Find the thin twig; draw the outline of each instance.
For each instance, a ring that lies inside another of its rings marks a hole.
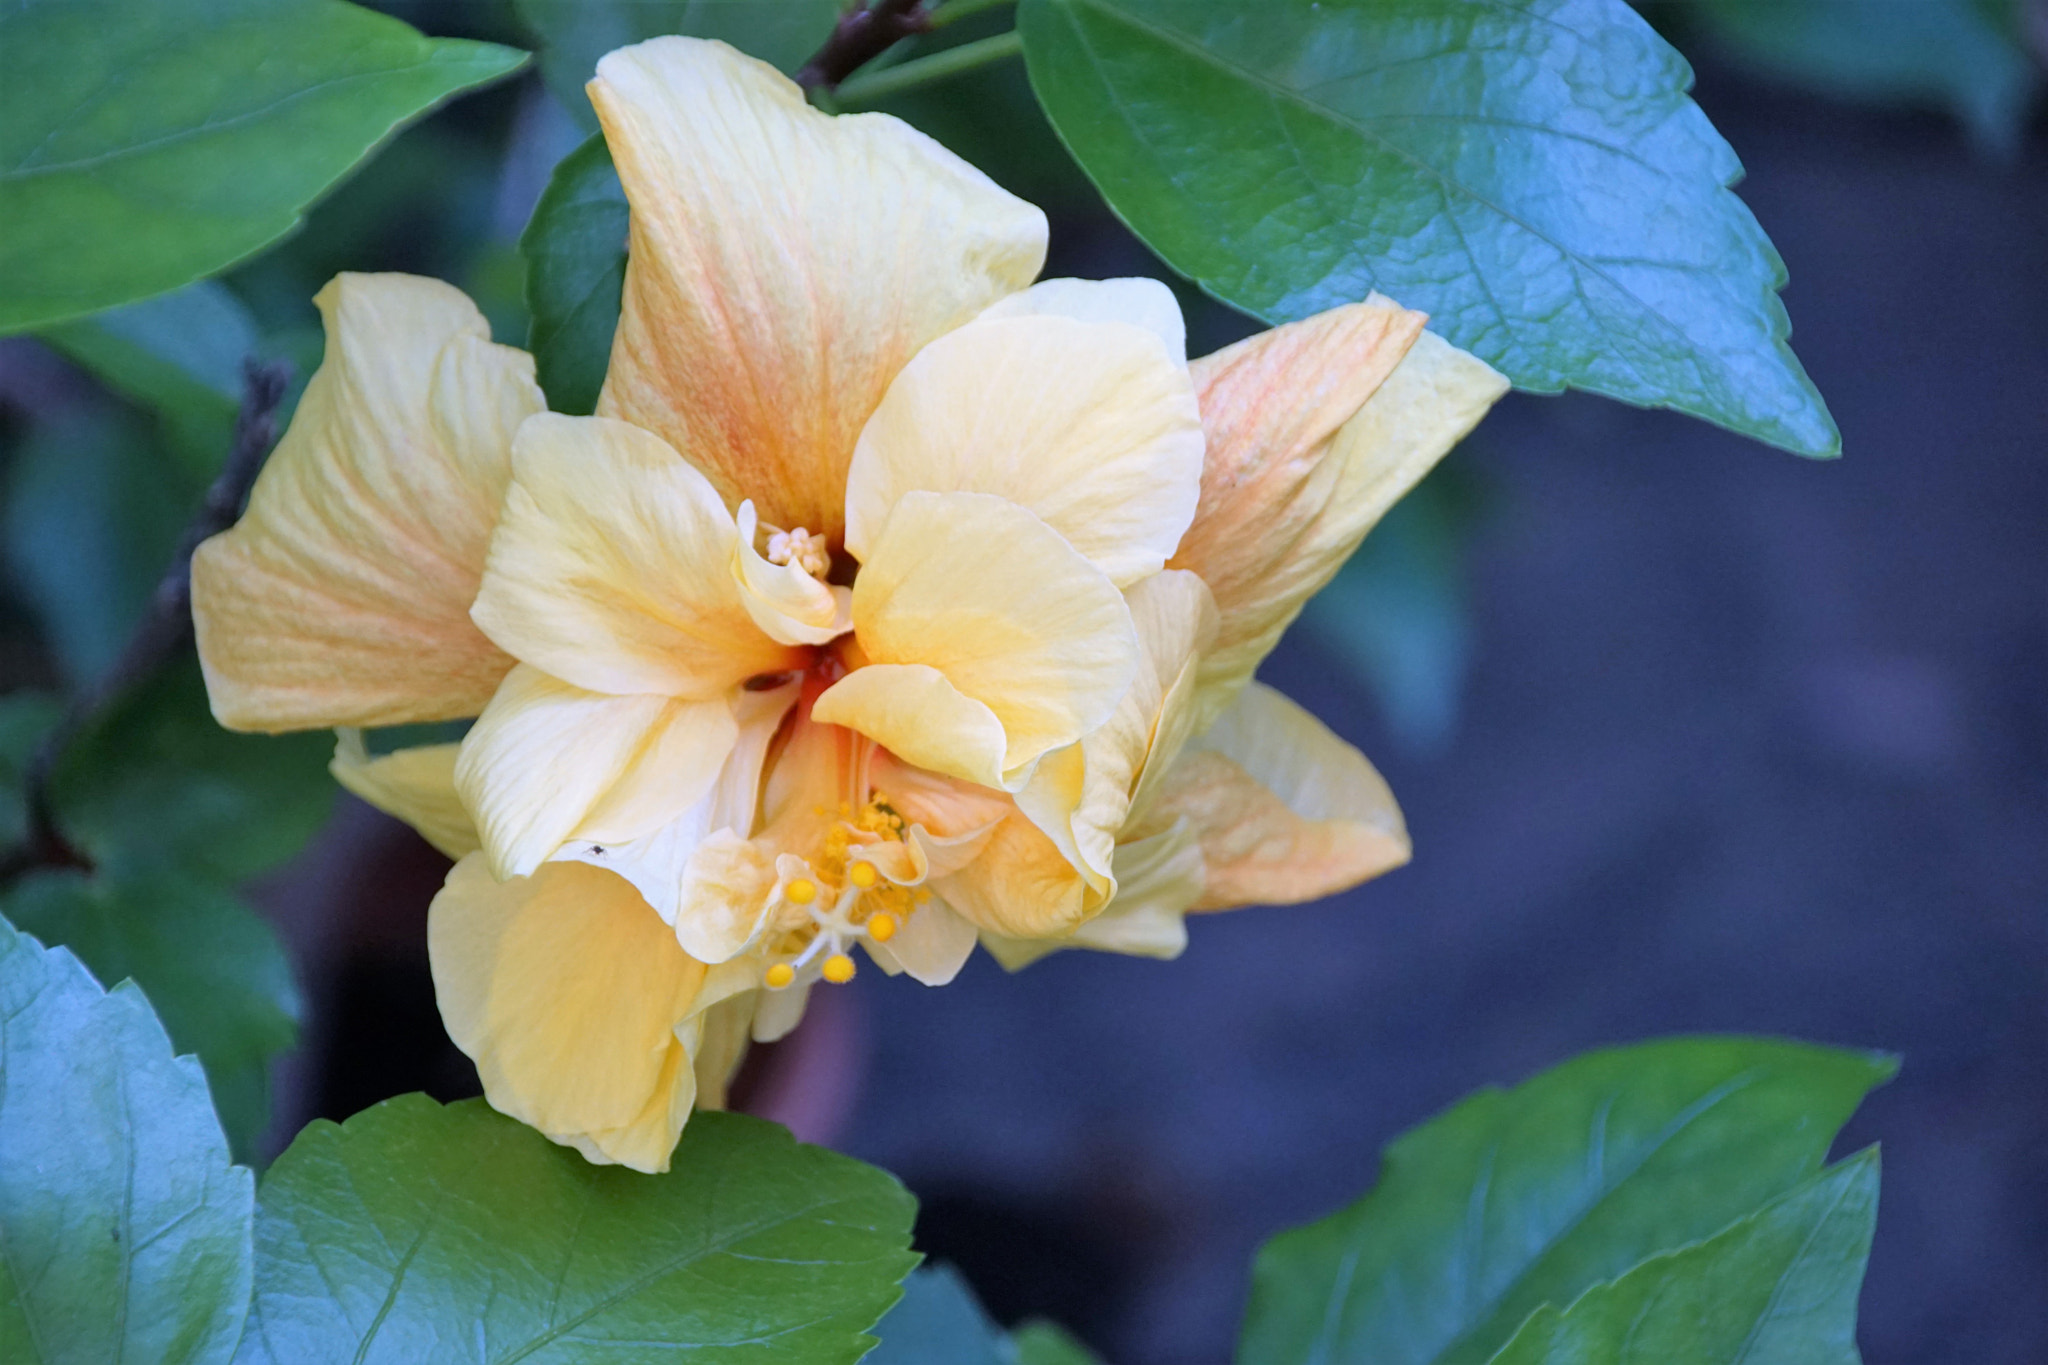
[[[994,62],[1022,54],[1022,41],[1014,31],[947,48],[885,69],[857,72],[839,87],[834,95],[840,105],[851,108],[874,103],[899,92],[937,80],[949,78]]]
[[[56,726],[39,742],[24,771],[25,844],[0,861],[0,885],[5,885],[33,867],[92,867],[89,858],[69,842],[57,826],[50,789],[58,762],[69,745],[100,712],[159,670],[192,636],[190,568],[193,555],[202,541],[234,525],[276,436],[275,418],[292,373],[284,362],[245,362],[245,391],[228,457],[195,519],[186,528],[172,564],[156,588],[144,614],[117,660],[96,683],[76,696]]]
[[[901,41],[927,31],[930,19],[920,0],[873,0],[873,4],[861,4],[844,14],[825,43],[796,73],[795,80],[806,92],[831,91],[855,71]]]

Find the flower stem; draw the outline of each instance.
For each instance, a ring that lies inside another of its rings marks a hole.
[[[944,2],[930,12],[927,27],[935,30],[958,21],[1000,6],[1013,4],[1016,0],[944,0]]]
[[[871,73],[857,74],[840,84],[833,93],[836,104],[847,107],[869,104],[930,82],[945,79],[1021,54],[1022,44],[1017,34],[1012,31],[950,48]]]

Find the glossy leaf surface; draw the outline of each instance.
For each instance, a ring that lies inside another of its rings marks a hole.
[[[519,242],[525,265],[527,302],[532,318],[527,347],[535,357],[537,377],[553,410],[578,416],[593,412],[601,389],[620,312],[627,253],[628,203],[603,138],[595,134],[558,164]]]
[[[177,1058],[141,991],[129,984],[105,993],[69,951],[45,948],[0,919],[0,1231],[0,1359],[25,1365],[100,1365],[121,1360],[166,1365],[222,1365],[234,1349],[250,1293],[252,1176],[230,1162],[200,1066],[190,1057]]]
[[[907,1249],[915,1201],[889,1175],[823,1149],[798,1145],[774,1124],[716,1112],[693,1116],[667,1176],[597,1166],[475,1100],[443,1107],[422,1096],[405,1096],[360,1113],[341,1126],[318,1121],[303,1132],[263,1179],[257,1238],[257,1293],[238,1363],[402,1365],[445,1357],[543,1365],[693,1361],[713,1365],[770,1360],[791,1365],[852,1365],[873,1343],[867,1332],[893,1301],[916,1257]]]
[[[1277,0],[1252,8],[1232,0],[1020,0],[1018,19],[1033,84],[1059,132],[1115,210],[1168,262],[1225,301],[1277,323],[1381,292],[1432,315],[1432,327],[1533,391],[1584,388],[1640,405],[1674,407],[1805,455],[1837,454],[1840,436],[1788,344],[1783,264],[1747,207],[1727,188],[1741,174],[1737,158],[1688,96],[1691,69],[1623,0]]]
[[[304,209],[403,123],[457,92],[504,75],[520,66],[524,54],[486,43],[428,39],[395,19],[337,0],[65,0],[0,9],[0,223],[0,333],[51,323],[174,289],[239,261],[293,229]]]
[[[1563,1305],[1651,1256],[1709,1236],[1817,1172],[1837,1130],[1869,1089],[1893,1074],[1885,1057],[1761,1039],[1680,1038],[1586,1054],[1510,1090],[1485,1089],[1389,1145],[1378,1184],[1363,1200],[1324,1220],[1276,1237],[1258,1254],[1240,1365],[1444,1365],[1486,1362],[1542,1304]]]

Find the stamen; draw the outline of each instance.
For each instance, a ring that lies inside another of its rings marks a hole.
[[[844,953],[834,953],[823,961],[821,970],[823,977],[834,984],[844,984],[853,978],[856,969],[853,959]]]
[[[823,536],[814,536],[801,526],[788,531],[771,533],[767,542],[766,556],[771,563],[779,565],[793,564],[812,577],[822,581],[831,570],[830,553]]]

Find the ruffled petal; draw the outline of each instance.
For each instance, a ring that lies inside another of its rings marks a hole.
[[[913,492],[902,497],[855,582],[853,609],[858,644],[873,665],[921,666],[926,672],[856,670],[817,699],[816,719],[857,730],[919,765],[990,786],[1020,785],[1039,756],[1074,741],[1106,720],[1137,673],[1138,648],[1128,609],[1114,585],[1029,510],[987,494]],[[982,708],[999,722],[1004,745],[997,754]],[[898,686],[914,690],[915,702],[894,695]]]
[[[801,655],[763,635],[747,610],[731,570],[738,537],[732,517],[704,477],[657,437],[618,421],[544,414],[523,425],[515,443],[515,472],[472,614],[486,634],[515,656],[579,687],[596,692],[702,697],[720,694],[751,677],[797,667]]]
[[[1161,281],[1148,277],[1129,277],[1104,280],[1058,278],[1040,281],[1028,289],[998,301],[982,312],[979,320],[1050,314],[1085,322],[1121,322],[1149,330],[1159,338],[1177,364],[1187,365],[1185,322],[1174,292]]]
[[[1031,510],[1119,586],[1127,586],[1162,568],[1195,515],[1203,467],[1202,427],[1191,379],[1154,332],[1125,322],[1082,322],[1058,314],[1033,314],[972,323],[931,343],[904,367],[861,434],[847,478],[846,547],[866,564],[901,498],[913,491],[991,493]]]
[[[1064,938],[1017,939],[984,933],[982,943],[1006,969],[1015,971],[1062,948],[1081,948],[1162,959],[1176,958],[1185,948],[1188,939],[1183,916],[1203,893],[1204,869],[1200,843],[1190,823],[1184,817],[1165,831],[1116,847],[1114,865],[1117,893],[1110,903]]]
[[[1401,813],[1383,779],[1359,751],[1337,737],[1312,715],[1268,686],[1254,682],[1169,773],[1151,817],[1163,823],[1185,818],[1200,838],[1204,865],[1204,890],[1192,910],[1216,910],[1248,904],[1284,904],[1316,899],[1351,887],[1407,862],[1411,847]]]
[[[829,117],[808,107],[799,88],[772,69],[719,44],[670,36],[613,52],[601,61],[589,90],[631,206],[631,244],[620,323],[599,410],[659,433],[705,471],[730,506],[752,496],[768,522],[836,535],[854,440],[893,377],[925,344],[1032,281],[1044,259],[1045,217],[903,122],[879,113]]]
[[[463,741],[455,769],[456,787],[476,819],[492,868],[502,877],[530,875],[569,839],[623,842],[652,832],[701,800],[716,780],[739,735],[730,700],[722,697],[701,701],[647,695],[613,696],[579,689],[528,665],[514,669]]]
[[[926,986],[949,985],[972,954],[977,942],[977,928],[941,900],[933,899],[921,904],[904,921],[887,944],[864,939],[865,951],[890,974],[905,973]]]
[[[1331,578],[1378,518],[1468,432],[1508,387],[1507,381],[1483,362],[1420,328],[1424,317],[1377,297],[1260,334],[1193,364],[1208,444],[1201,507],[1172,564],[1199,573],[1214,591],[1221,616],[1220,634],[1204,666],[1205,714],[1212,715],[1228,705],[1311,595]]]
[[[701,1008],[707,968],[686,956],[662,922],[624,880],[578,863],[549,863],[533,877],[498,882],[479,855],[459,862],[429,911],[429,947],[439,1006],[451,1039],[474,1060],[492,1106],[593,1159],[649,1172],[664,1171],[695,1097],[695,1069],[679,1028]]]
[[[327,354],[261,475],[240,524],[200,546],[192,564],[193,619],[214,713],[229,728],[268,731],[329,726],[373,726],[473,716],[512,664],[467,616],[509,474],[511,434],[526,417],[544,407],[529,355],[490,342],[488,324],[464,295],[439,281],[401,275],[343,275],[316,296],[327,331]]]
[[[337,748],[328,768],[340,785],[370,805],[411,825],[435,848],[455,860],[482,848],[475,822],[461,802],[453,778],[460,745],[453,743],[412,747],[372,758],[358,729],[337,730]]]

